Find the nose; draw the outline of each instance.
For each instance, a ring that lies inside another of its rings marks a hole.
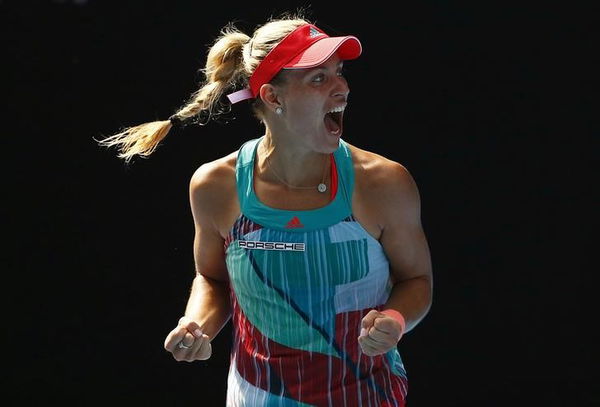
[[[342,76],[336,76],[336,81],[335,79],[334,85],[332,89],[332,96],[338,98],[342,97],[345,101],[346,100],[348,96],[350,90],[346,79]]]

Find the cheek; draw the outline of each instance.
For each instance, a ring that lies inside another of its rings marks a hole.
[[[316,120],[323,120],[322,110],[317,107],[321,105],[315,100],[307,100],[301,104],[294,105],[292,112],[294,117],[294,121],[298,123],[310,123]]]

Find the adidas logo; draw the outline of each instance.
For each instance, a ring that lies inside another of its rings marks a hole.
[[[294,216],[286,225],[285,227],[288,228],[303,228],[304,226],[300,221],[300,219],[296,216]]]
[[[323,33],[319,32],[316,28],[312,27],[310,27],[309,36],[311,38],[318,37],[316,36],[324,35]]]

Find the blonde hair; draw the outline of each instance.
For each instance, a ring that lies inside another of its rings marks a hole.
[[[147,157],[156,150],[159,144],[167,135],[175,123],[182,123],[194,119],[197,124],[204,125],[211,119],[229,110],[230,106],[227,102],[223,102],[223,96],[235,89],[247,86],[249,78],[263,58],[288,34],[298,27],[308,23],[300,11],[295,14],[287,14],[275,19],[271,19],[263,25],[258,27],[251,38],[239,30],[231,23],[224,27],[208,51],[205,68],[201,69],[205,79],[182,107],[167,120],[150,122],[126,128],[118,133],[97,141],[102,146],[119,148],[120,152],[117,156],[128,162],[135,156]],[[257,97],[251,105],[257,119],[262,120],[262,101]],[[270,83],[276,83],[281,79],[276,76]],[[204,119],[200,120],[201,115]]]

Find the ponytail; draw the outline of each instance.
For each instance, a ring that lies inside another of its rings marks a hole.
[[[252,73],[273,47],[277,45],[282,39],[296,28],[308,22],[300,16],[286,16],[280,19],[275,19],[256,29],[252,38],[238,30],[231,23],[223,29],[214,44],[208,51],[205,68],[201,70],[205,79],[199,88],[181,108],[167,120],[147,123],[128,128],[97,142],[102,146],[120,148],[118,157],[128,162],[136,155],[144,157],[149,156],[167,135],[173,126],[183,125],[192,119],[200,125],[207,124],[211,119],[230,110],[230,103],[223,96],[233,89],[248,86],[248,80]],[[263,120],[262,104],[259,97],[251,104],[255,115],[259,120]],[[274,77],[272,83],[278,78]]]
[[[245,84],[249,75],[245,69],[243,59],[244,47],[248,47],[250,37],[229,25],[222,30],[220,35],[208,52],[205,68],[202,71],[206,79],[201,86],[179,110],[167,120],[150,122],[127,128],[118,133],[97,141],[100,146],[109,147],[116,147],[120,150],[118,157],[124,159],[128,163],[135,155],[145,157],[153,153],[174,125],[183,125],[187,121],[201,114],[206,114],[207,120],[197,122],[204,125],[213,117],[228,110],[223,105],[221,101],[225,92],[241,83]]]

